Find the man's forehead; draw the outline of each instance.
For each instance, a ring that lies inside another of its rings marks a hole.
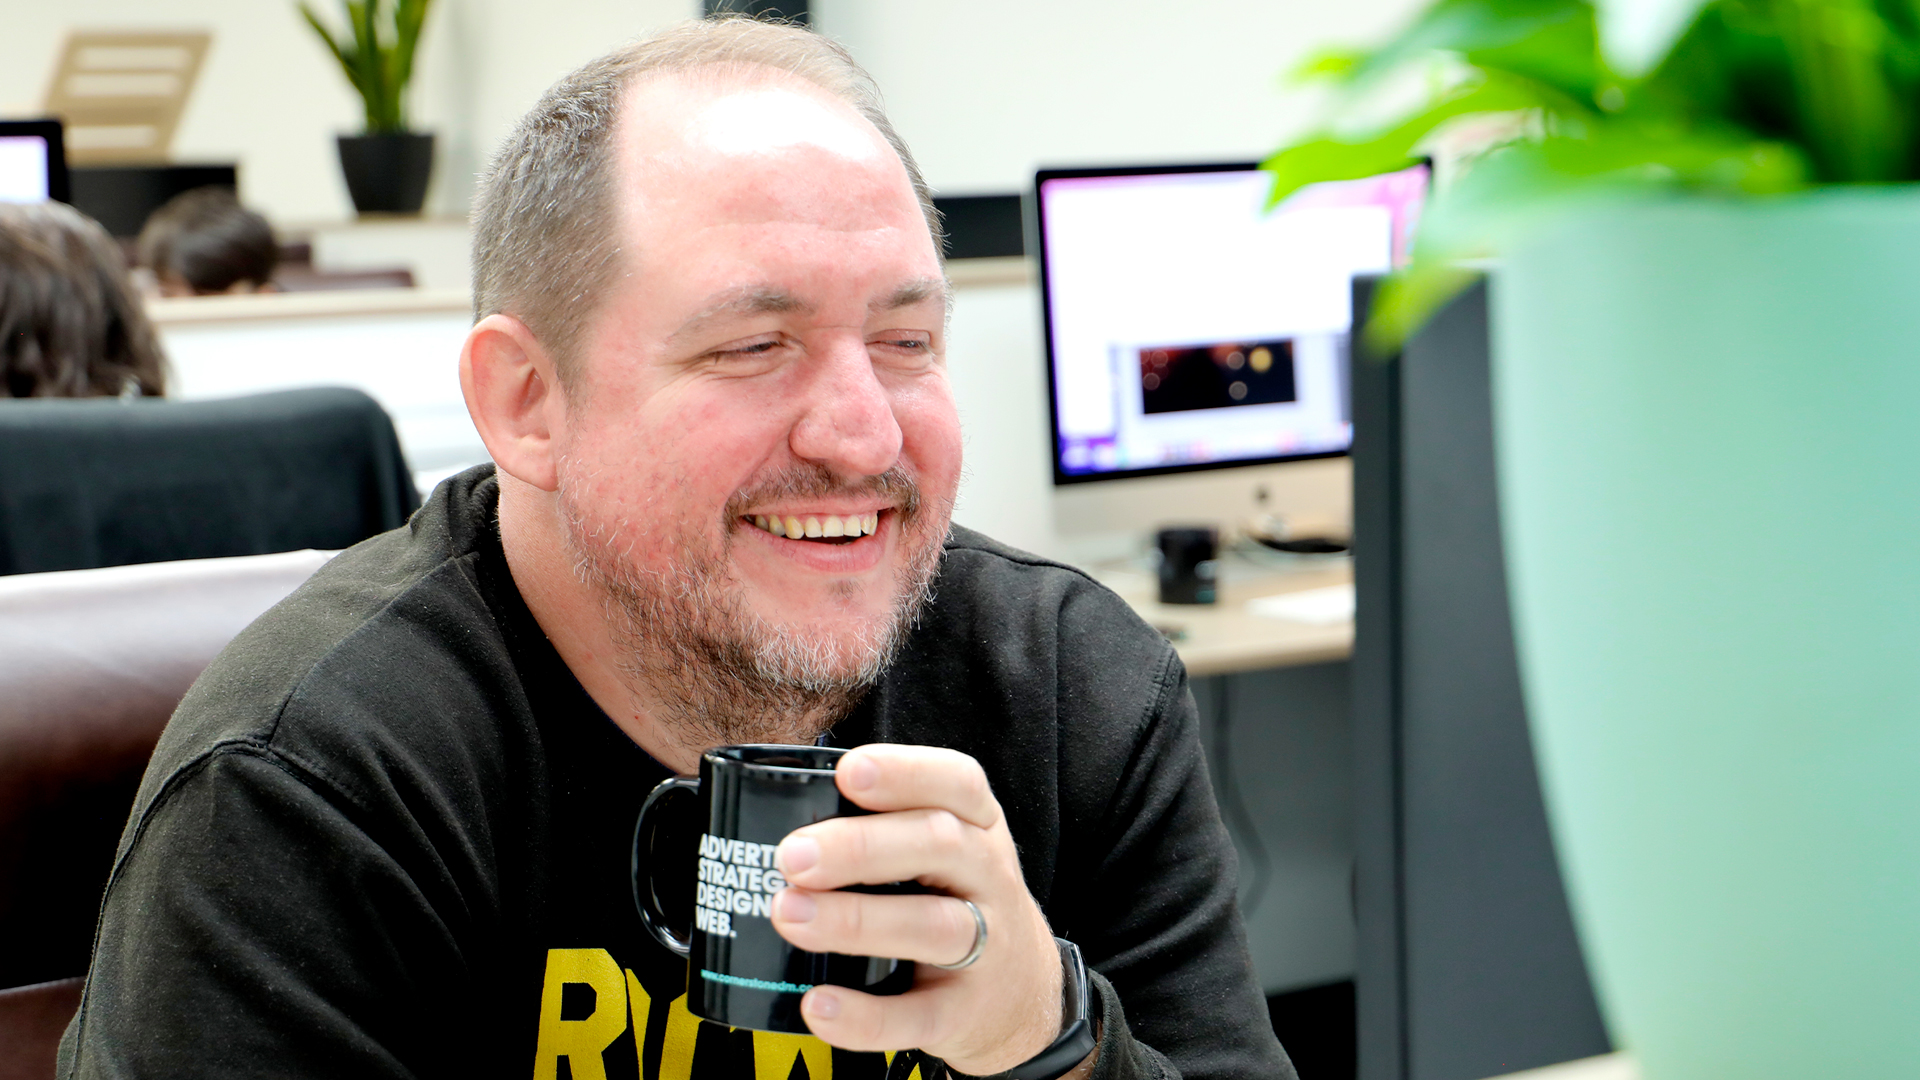
[[[901,160],[874,126],[848,103],[790,74],[761,67],[709,69],[651,77],[630,90],[616,141],[619,215],[640,252],[657,247],[662,237],[685,237],[704,228],[731,223],[754,225],[778,222],[848,232],[926,227],[920,203]]]
[[[665,73],[642,79],[629,87],[620,114],[620,140],[628,163],[695,168],[727,160],[779,154],[783,151],[812,150],[850,163],[887,164],[894,155],[877,130],[849,104],[792,74],[756,65],[732,65]]]

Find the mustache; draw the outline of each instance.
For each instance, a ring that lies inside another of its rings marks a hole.
[[[864,495],[881,497],[894,505],[904,522],[912,522],[920,511],[923,500],[919,485],[907,471],[896,465],[881,474],[850,480],[835,474],[829,467],[815,463],[796,463],[757,479],[730,497],[723,511],[727,529],[732,530],[755,505],[780,500]]]

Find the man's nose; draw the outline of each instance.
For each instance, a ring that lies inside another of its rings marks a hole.
[[[902,433],[894,413],[892,399],[878,377],[863,339],[834,343],[813,356],[805,387],[801,414],[790,435],[791,451],[799,458],[820,463],[848,476],[878,476],[896,463],[902,447]]]

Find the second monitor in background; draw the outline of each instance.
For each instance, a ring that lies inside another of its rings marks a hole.
[[[62,123],[55,119],[0,121],[0,202],[36,203],[50,200],[65,201],[69,200],[68,171],[64,149]]]
[[[1384,272],[1402,260],[1426,190],[1425,166],[1371,178],[1310,186],[1269,210],[1270,176],[1250,163],[1040,171],[1034,198],[1048,361],[1056,524],[1061,533],[1142,532],[1168,520],[1240,521],[1252,514],[1277,514],[1328,531],[1341,531],[1350,513],[1345,455],[1353,439],[1346,359],[1352,320],[1349,283],[1354,274]]]

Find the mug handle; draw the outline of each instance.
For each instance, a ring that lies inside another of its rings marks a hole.
[[[683,958],[689,956],[690,940],[676,935],[669,926],[667,918],[660,907],[652,876],[652,869],[659,861],[652,856],[653,839],[659,823],[656,816],[676,792],[697,795],[700,781],[693,777],[670,777],[657,785],[644,802],[637,820],[633,844],[631,871],[635,904],[643,926],[654,939]]]

